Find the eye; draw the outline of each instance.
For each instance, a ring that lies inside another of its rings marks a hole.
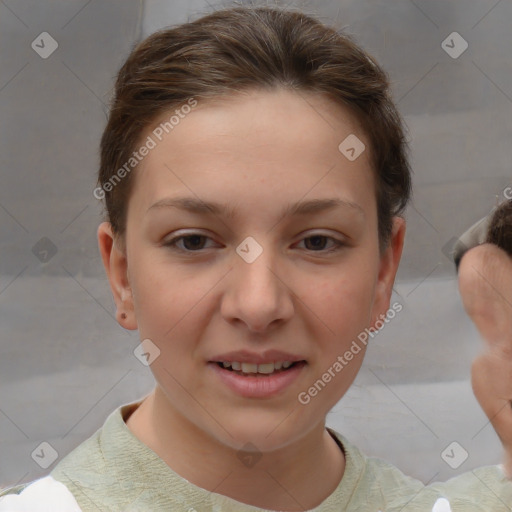
[[[187,235],[183,235],[172,238],[164,243],[163,245],[172,249],[184,252],[199,252],[202,247],[197,247],[198,245],[201,246],[201,240],[208,239],[210,238],[199,233],[194,233]],[[184,240],[185,248],[179,247],[177,243]],[[189,248],[192,247],[192,249]]]
[[[310,240],[314,242],[310,246],[317,249],[320,248],[320,250],[309,249],[306,247],[307,250],[311,250],[313,252],[320,252],[329,253],[337,251],[344,247],[346,244],[339,240],[335,238],[325,235],[320,234],[316,234],[308,237],[303,238],[302,241],[306,241]],[[322,248],[326,245],[322,241],[331,240],[333,244],[330,249],[326,250]]]

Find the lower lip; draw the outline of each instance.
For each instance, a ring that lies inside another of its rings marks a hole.
[[[233,371],[222,368],[216,363],[207,363],[219,377],[232,391],[244,397],[251,398],[264,398],[271,397],[280,393],[293,383],[297,378],[306,364],[305,362],[299,362],[287,370],[268,375],[260,374],[257,376],[243,376]]]

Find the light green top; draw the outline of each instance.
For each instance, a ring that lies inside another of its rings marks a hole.
[[[64,484],[71,492],[83,512],[143,512],[177,511],[190,512],[272,512],[267,510],[248,505],[219,494],[205,490],[189,482],[176,473],[154,452],[137,438],[126,425],[125,420],[141,402],[134,402],[119,407],[111,413],[101,428],[62,459],[49,475]],[[344,475],[335,491],[318,506],[312,512],[482,512],[512,512],[512,481],[507,480],[500,466],[487,466],[468,472],[442,483],[436,483],[426,486],[418,480],[407,476],[390,464],[380,459],[367,457],[340,434],[328,428],[328,430],[345,452],[346,466]],[[17,494],[29,484],[23,484],[3,491],[0,495]]]

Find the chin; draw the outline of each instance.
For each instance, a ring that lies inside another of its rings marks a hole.
[[[261,452],[269,452],[283,448],[301,438],[308,431],[315,426],[300,422],[286,411],[280,410],[270,414],[251,411],[246,412],[242,418],[234,416],[222,423],[223,428],[217,424],[211,426],[208,431],[222,444],[238,451],[249,442]]]

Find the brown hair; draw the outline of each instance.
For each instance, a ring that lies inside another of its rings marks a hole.
[[[486,242],[494,244],[506,251],[512,257],[512,198],[511,200],[503,201],[494,212],[490,222],[487,234]]]
[[[118,73],[109,118],[102,137],[98,186],[103,187],[130,158],[143,132],[156,118],[193,98],[213,98],[248,89],[272,89],[278,87],[323,94],[351,111],[361,125],[370,142],[370,154],[376,180],[379,242],[381,251],[388,245],[392,227],[392,217],[403,212],[411,194],[411,178],[403,122],[390,96],[388,77],[375,60],[355,43],[351,38],[301,12],[269,7],[234,7],[213,12],[194,21],[155,32],[135,46]],[[107,216],[115,235],[124,241],[127,205],[133,181],[130,173],[113,186],[104,187]]]

